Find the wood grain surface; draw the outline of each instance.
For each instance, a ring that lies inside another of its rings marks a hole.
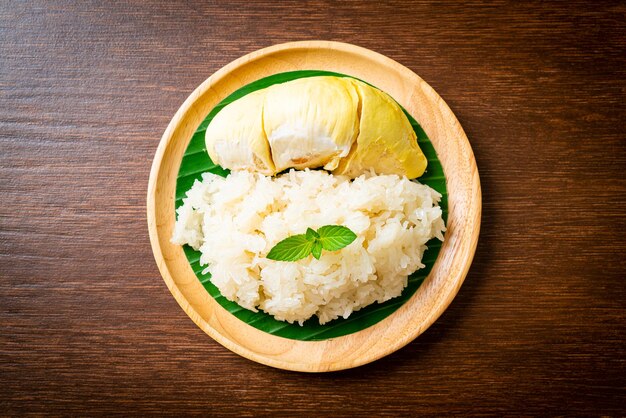
[[[480,415],[626,415],[626,175],[626,7],[623,2],[451,2],[204,2],[5,2],[0,3],[0,191],[5,202],[0,208],[0,415],[38,414],[71,415],[110,414],[376,416],[476,414]],[[475,259],[463,287],[444,315],[417,340],[382,360],[348,371],[317,375],[280,371],[244,359],[211,340],[185,315],[165,286],[152,257],[145,218],[145,196],[151,162],[164,129],[185,98],[214,71],[243,54],[275,43],[319,38],[353,43],[385,54],[412,69],[437,90],[454,111],[470,139],[480,171],[483,194],[482,230]]]

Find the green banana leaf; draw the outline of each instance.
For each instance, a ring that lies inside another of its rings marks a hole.
[[[441,243],[435,238],[427,243],[428,249],[425,253],[422,261],[426,266],[409,277],[408,285],[400,296],[381,304],[376,303],[351,314],[347,319],[340,318],[320,326],[316,315],[301,325],[279,321],[262,311],[253,312],[244,308],[222,296],[219,291],[211,282],[211,274],[201,274],[205,267],[199,265],[200,253],[185,244],[184,251],[195,274],[206,290],[221,306],[241,320],[258,329],[274,335],[291,339],[309,341],[318,341],[337,337],[357,332],[377,323],[390,315],[406,302],[416,291],[430,272],[441,248]],[[196,180],[200,180],[202,173],[209,172],[223,176],[228,175],[229,171],[212,162],[206,151],[204,136],[206,128],[216,114],[225,106],[251,92],[276,84],[300,78],[327,75],[350,77],[344,74],[315,70],[279,73],[253,82],[239,89],[226,98],[215,107],[198,127],[191,140],[184,155],[177,178],[176,197],[176,209],[181,205],[186,193]],[[427,184],[442,194],[441,206],[443,211],[443,217],[447,222],[447,197],[446,184],[442,166],[432,145],[424,131],[414,118],[403,109],[415,131],[419,145],[428,160],[427,172],[418,179],[420,183]]]

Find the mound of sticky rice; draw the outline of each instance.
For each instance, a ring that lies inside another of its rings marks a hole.
[[[430,187],[393,175],[364,174],[352,180],[322,171],[292,171],[277,177],[271,177],[244,171],[232,172],[225,178],[207,172],[191,188],[179,209],[172,242],[188,245],[201,252],[200,262],[212,276],[211,280],[223,296],[252,311],[263,310],[279,320],[302,323],[316,314],[321,325],[339,317],[347,318],[351,313],[375,302],[381,303],[398,296],[407,285],[408,275],[425,266],[421,261],[427,243],[433,236],[443,241],[444,224],[441,209],[438,205],[441,195]],[[308,227],[315,229],[325,225],[344,225],[357,234],[357,239],[345,248],[334,252],[324,251],[318,261],[311,255],[297,262],[274,261],[264,257],[280,241],[290,236],[304,233]]]

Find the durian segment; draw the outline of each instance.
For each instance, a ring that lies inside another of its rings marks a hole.
[[[224,107],[213,119],[206,129],[205,141],[208,154],[213,161],[223,167],[230,169],[254,171],[267,175],[272,175],[276,173],[275,167],[272,159],[269,144],[263,128],[263,105],[267,89],[263,89],[248,94]]]
[[[277,172],[293,167],[297,169],[323,167],[328,170],[336,168],[341,158],[347,156],[358,133],[358,109],[359,99],[354,86],[348,79],[328,76],[304,78],[268,87],[263,114],[265,131],[270,145],[273,160]]]
[[[392,98],[385,93],[362,82],[353,79],[351,81],[356,88],[361,100],[361,109],[359,135],[350,153],[346,158],[342,159],[332,174],[342,174],[353,178],[372,169],[378,174],[392,174],[405,175],[411,179],[416,178],[422,175],[427,165],[427,160],[416,141],[416,135],[408,119],[399,106]]]

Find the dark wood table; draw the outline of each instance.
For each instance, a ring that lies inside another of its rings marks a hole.
[[[505,415],[626,415],[626,4],[622,2],[505,3],[355,2],[310,1],[306,2],[138,2],[41,2],[2,2],[0,9],[0,191],[4,202],[0,208],[0,415],[43,413],[77,415],[107,414],[306,415],[374,416],[476,414]],[[484,203],[483,226],[474,263],[457,298],[439,320],[412,344],[380,361],[349,371],[314,375],[275,370],[237,356],[213,341],[191,322],[167,290],[153,260],[146,225],[145,200],[150,164],[162,133],[182,101],[209,75],[235,58],[259,48],[287,41],[319,38],[354,43],[382,53],[411,68],[435,88],[453,109],[471,140],[481,175]]]

